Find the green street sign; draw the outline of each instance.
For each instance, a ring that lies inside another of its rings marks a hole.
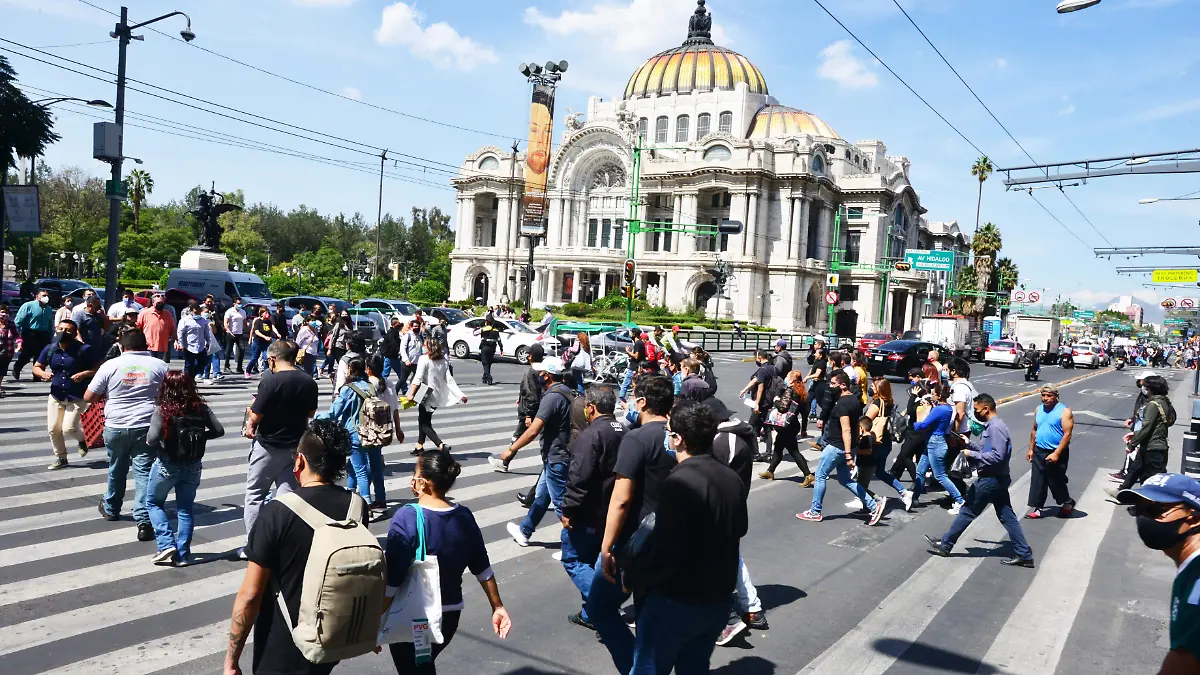
[[[1083,320],[1090,321],[1094,320],[1095,316],[1095,312],[1090,310],[1074,310],[1072,314],[1073,318],[1079,320]]]
[[[128,186],[126,181],[114,181],[110,179],[105,181],[105,195],[107,199],[117,199],[123,201],[128,201]]]
[[[906,250],[903,259],[912,266],[912,270],[921,271],[949,272],[953,270],[954,251],[932,250]]]

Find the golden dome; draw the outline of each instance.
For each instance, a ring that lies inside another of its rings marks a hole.
[[[830,126],[814,114],[801,110],[780,105],[768,105],[760,109],[753,119],[747,139],[761,139],[805,134],[829,138],[841,138]]]
[[[679,47],[664,51],[650,58],[633,73],[626,86],[623,98],[662,96],[677,93],[683,94],[719,90],[733,90],[739,82],[746,82],[749,92],[764,95],[769,93],[761,72],[744,56],[714,44],[710,38],[711,17],[705,12],[703,0],[699,0],[695,14],[690,18],[688,39]]]

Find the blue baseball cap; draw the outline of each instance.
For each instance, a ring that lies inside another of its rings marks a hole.
[[[1182,503],[1200,512],[1200,482],[1185,475],[1173,473],[1161,473],[1148,478],[1139,488],[1122,490],[1118,493],[1118,501],[1123,504],[1134,504],[1141,500],[1167,504],[1176,503]]]

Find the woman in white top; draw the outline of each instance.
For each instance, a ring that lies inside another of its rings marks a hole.
[[[467,397],[462,393],[449,370],[449,365],[444,357],[441,344],[438,340],[430,338],[425,341],[425,353],[417,360],[414,377],[408,394],[408,398],[414,398],[422,385],[427,385],[430,390],[424,401],[418,406],[418,439],[412,454],[420,454],[424,450],[423,446],[427,437],[434,441],[440,450],[450,452],[450,446],[442,442],[432,425],[432,415],[437,408],[467,402]]]
[[[575,380],[576,387],[580,394],[584,394],[584,377],[594,372],[593,360],[591,353],[590,340],[587,334],[583,332],[578,332],[575,347],[575,353],[569,365]]]
[[[315,379],[318,355],[321,344],[320,332],[321,324],[318,320],[302,323],[296,334],[296,343],[300,349],[302,369]]]

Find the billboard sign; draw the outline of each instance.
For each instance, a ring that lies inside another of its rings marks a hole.
[[[1169,269],[1152,270],[1152,283],[1197,283],[1199,279],[1200,275],[1196,269],[1185,270]]]
[[[546,191],[551,149],[555,89],[550,85],[538,83],[533,88],[524,180],[526,185],[523,197],[523,215],[520,232],[527,236],[543,236],[546,231],[546,220],[548,201]]]
[[[9,222],[9,231],[13,234],[41,235],[39,194],[37,185],[6,185],[3,189],[4,200],[3,206]]]
[[[905,250],[904,261],[910,264],[912,270],[923,271],[948,272],[953,271],[954,252],[943,250]]]

